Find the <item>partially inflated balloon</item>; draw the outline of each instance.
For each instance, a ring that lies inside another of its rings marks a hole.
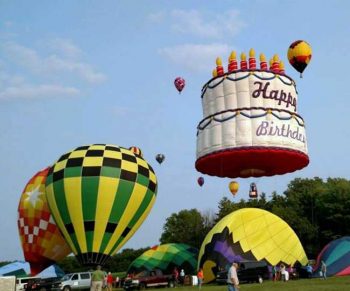
[[[234,195],[238,192],[239,186],[239,184],[235,181],[231,181],[229,184],[229,189],[232,194],[233,195]]]
[[[290,46],[288,50],[288,59],[291,65],[299,72],[300,72],[300,76],[302,77],[302,73],[311,60],[312,55],[312,51],[311,47],[307,42],[300,40],[293,42]]]
[[[127,273],[137,273],[141,272],[145,270],[151,271],[155,269],[160,269],[166,274],[171,274],[176,266],[179,270],[184,269],[186,274],[191,274],[195,273],[196,269],[198,254],[198,249],[192,247],[186,244],[178,243],[170,243],[157,246],[153,247],[145,252],[140,256],[133,261],[129,267]]]
[[[87,265],[103,265],[109,257],[117,252],[137,230],[149,213],[155,201],[157,188],[157,178],[152,168],[145,160],[128,149],[112,145],[95,144],[87,146],[82,146],[61,156],[51,169],[47,178],[46,187],[48,201],[54,217],[59,227],[80,263]]]
[[[178,77],[174,80],[174,84],[176,88],[179,92],[180,94],[182,90],[183,90],[185,86],[185,80],[183,79],[184,78]]]
[[[199,177],[197,180],[197,181],[200,187],[201,186],[202,187],[204,183],[204,178],[203,177]]]
[[[155,158],[159,164],[160,164],[164,161],[165,157],[163,154],[157,154]]]
[[[274,214],[262,209],[254,208],[243,208],[229,214],[223,218],[209,231],[204,240],[201,247],[198,261],[199,267],[203,268],[205,281],[208,282],[215,280],[217,271],[231,265],[234,261],[238,262],[247,260],[258,261],[264,260],[271,265],[276,265],[282,262],[288,265],[293,265],[297,262],[303,265],[308,264],[308,259],[299,239],[291,227],[284,221]]]
[[[47,201],[45,190],[45,183],[49,168],[39,171],[39,172],[32,177],[25,187],[21,196],[18,208],[18,228],[25,259],[31,265],[31,274],[36,275],[52,264],[65,258],[71,251],[55,222],[51,214]]]

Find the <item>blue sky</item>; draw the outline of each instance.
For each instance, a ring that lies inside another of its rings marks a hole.
[[[350,65],[350,42],[349,33],[350,3],[346,1],[285,1],[62,1],[14,1],[0,0],[0,177],[1,181],[0,208],[0,260],[23,259],[16,222],[18,202],[25,185],[36,172],[51,164],[62,154],[80,145],[95,143],[110,143],[126,147],[137,145],[144,151],[144,157],[153,165],[159,180],[158,197],[153,209],[145,222],[124,247],[138,248],[157,244],[166,218],[182,209],[196,208],[201,211],[216,211],[218,201],[223,197],[232,198],[227,186],[230,180],[206,176],[204,186],[200,188],[196,181],[200,174],[195,169],[196,126],[202,118],[200,91],[203,84],[209,80],[217,56],[221,56],[225,67],[231,50],[247,53],[253,47],[258,55],[261,51],[269,58],[276,52],[285,63],[286,73],[296,80],[299,94],[298,111],[306,123],[310,162],[307,168],[287,175],[256,179],[238,179],[240,189],[235,199],[247,198],[249,183],[257,182],[259,190],[269,194],[275,190],[281,194],[294,177],[343,177],[349,179],[350,161],[348,150],[350,142],[350,97],[348,69]],[[313,57],[302,78],[288,63],[286,55],[289,44],[298,39],[306,40],[313,47]],[[178,76],[184,77],[188,83],[180,96],[174,88],[173,80]],[[166,161],[160,166],[153,160],[156,153],[165,153]]]

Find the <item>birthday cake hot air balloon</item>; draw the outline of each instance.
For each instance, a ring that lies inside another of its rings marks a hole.
[[[309,161],[304,119],[298,114],[298,96],[294,80],[285,74],[283,63],[276,54],[270,61],[269,67],[263,54],[260,55],[260,67],[256,66],[255,53],[251,48],[248,61],[245,54],[241,54],[240,67],[234,51],[229,58],[228,71],[224,72],[221,59],[217,58],[217,66],[213,73],[214,77],[204,85],[201,93],[203,112],[203,118],[197,126],[197,152],[196,169],[202,173],[215,176],[235,178],[257,177],[279,175],[292,172],[306,167]]]
[[[33,176],[25,187],[21,196],[18,208],[18,228],[24,254],[25,260],[30,263],[31,271],[31,275],[36,275],[52,264],[65,258],[71,251],[54,220],[48,205],[45,190],[45,183],[49,168],[46,168]]]
[[[98,144],[79,147],[61,156],[50,170],[46,182],[46,188],[49,205],[56,222],[79,262],[84,265],[103,265],[111,255],[115,254],[128,240],[140,226],[147,216],[155,202],[157,187],[157,178],[152,168],[141,156],[128,149],[114,145]]]

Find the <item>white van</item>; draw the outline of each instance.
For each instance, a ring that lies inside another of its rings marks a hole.
[[[61,279],[53,284],[52,290],[55,291],[64,291],[79,290],[90,289],[91,283],[91,272],[83,272],[79,273],[73,273],[64,275]]]
[[[31,280],[39,279],[36,277],[24,277],[22,278],[16,278],[16,291],[24,291],[25,289],[25,285]]]

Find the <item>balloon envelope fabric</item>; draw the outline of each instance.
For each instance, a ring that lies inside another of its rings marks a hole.
[[[276,265],[281,262],[288,265],[296,263],[298,261],[303,265],[307,264],[308,260],[304,250],[297,236],[287,223],[277,216],[267,211],[256,208],[244,208],[233,212],[219,221],[206,236],[199,252],[199,267],[203,267],[204,277],[207,283],[215,279],[216,274],[219,270],[226,269],[233,261],[252,260],[256,261],[265,260],[272,265]]]
[[[24,254],[26,261],[30,263],[32,275],[37,274],[55,262],[65,258],[71,251],[55,222],[50,211],[46,196],[45,187],[45,183],[49,168],[46,168],[33,176],[27,184],[24,189],[19,202],[18,211],[18,224],[19,234]]]
[[[171,274],[175,266],[180,270],[184,268],[185,274],[195,274],[196,269],[197,265],[198,249],[192,247],[186,244],[178,243],[170,243],[153,247],[145,252],[140,256],[132,262],[128,269],[128,273],[138,273],[144,270],[149,270],[160,269],[167,274]]]
[[[324,261],[327,267],[327,276],[337,276],[350,275],[350,236],[346,236],[332,241],[324,247],[318,256],[316,264],[313,270],[318,274],[321,270],[321,261]]]
[[[109,257],[115,253],[123,246],[139,227],[147,216],[155,202],[157,187],[157,179],[152,167],[140,156],[125,148],[113,145],[99,144],[78,147],[72,151],[62,155],[50,170],[46,183],[48,202],[57,223],[80,263],[84,265],[103,265]]]

